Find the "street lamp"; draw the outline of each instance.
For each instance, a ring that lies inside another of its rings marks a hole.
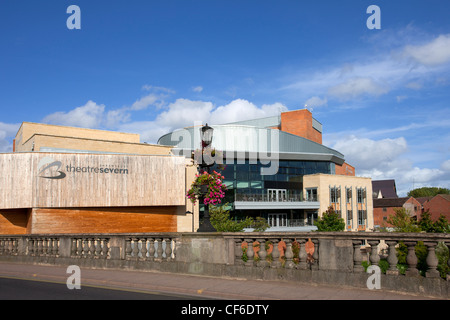
[[[206,125],[201,127],[200,131],[202,146],[202,150],[210,145],[212,141],[214,129],[206,124]]]
[[[201,127],[200,130],[201,141],[202,151],[201,163],[199,165],[199,169],[201,173],[205,172],[209,173],[209,167],[213,164],[206,164],[204,158],[203,154],[205,148],[209,147],[212,142],[214,129],[207,124]],[[217,231],[212,225],[210,221],[209,210],[209,204],[204,204],[204,214],[202,223],[197,231],[200,232],[215,232]],[[206,191],[203,192],[199,200],[201,204],[203,202]]]

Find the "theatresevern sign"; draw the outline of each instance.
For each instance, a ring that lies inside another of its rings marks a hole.
[[[66,168],[66,172],[88,173],[95,173],[124,174],[128,174],[128,169],[111,168],[99,167],[89,167],[91,166],[83,167],[75,167],[71,165],[67,165]]]
[[[56,180],[64,179],[67,174],[59,169],[64,168],[61,161],[56,161],[50,157],[45,157],[40,160],[38,165],[39,175],[42,178]],[[129,174],[128,169],[120,168],[116,165],[104,166],[97,167],[85,166],[75,166],[71,165],[66,165],[66,173],[85,173],[108,174]],[[55,170],[51,172],[49,169],[54,167],[56,168],[56,173]]]

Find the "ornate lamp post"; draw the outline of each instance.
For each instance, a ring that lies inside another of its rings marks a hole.
[[[199,165],[199,170],[201,173],[205,172],[209,173],[209,169],[214,163],[209,164],[205,163],[204,156],[204,150],[210,146],[213,138],[213,133],[214,129],[207,124],[201,127],[200,131],[202,152],[201,162]],[[212,225],[210,221],[209,210],[209,204],[204,204],[204,214],[203,221],[199,228],[196,232],[215,232],[217,231]],[[200,198],[200,203],[203,203],[204,197],[208,189],[202,191],[202,195]]]

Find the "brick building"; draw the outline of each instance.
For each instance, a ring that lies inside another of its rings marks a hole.
[[[436,221],[439,218],[441,214],[445,216],[448,222],[449,221],[450,223],[450,195],[448,194],[439,194],[435,196],[428,200],[423,203],[423,209],[424,211],[428,210],[430,212],[432,221]]]
[[[422,204],[418,200],[413,197],[401,197],[397,198],[373,198],[373,205],[374,227],[392,227],[392,225],[388,224],[387,221],[390,216],[395,214],[395,210],[398,209],[404,208],[409,215],[418,219],[419,219],[422,212]]]

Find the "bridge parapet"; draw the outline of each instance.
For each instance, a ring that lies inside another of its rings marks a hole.
[[[41,264],[74,265],[95,268],[119,268],[141,270],[148,270],[216,276],[228,276],[255,279],[293,281],[321,284],[365,287],[368,276],[364,269],[369,265],[383,266],[382,280],[384,289],[439,297],[450,299],[450,271],[446,275],[442,273],[443,265],[439,265],[436,251],[437,247],[450,249],[450,234],[411,233],[293,232],[243,232],[241,233],[152,233],[138,234],[8,235],[0,235],[0,261]],[[427,270],[419,273],[418,262],[415,246],[422,241],[427,250],[426,257]],[[406,265],[404,270],[399,270],[397,249],[401,243],[407,247]],[[447,254],[447,265],[450,270],[450,260]]]

